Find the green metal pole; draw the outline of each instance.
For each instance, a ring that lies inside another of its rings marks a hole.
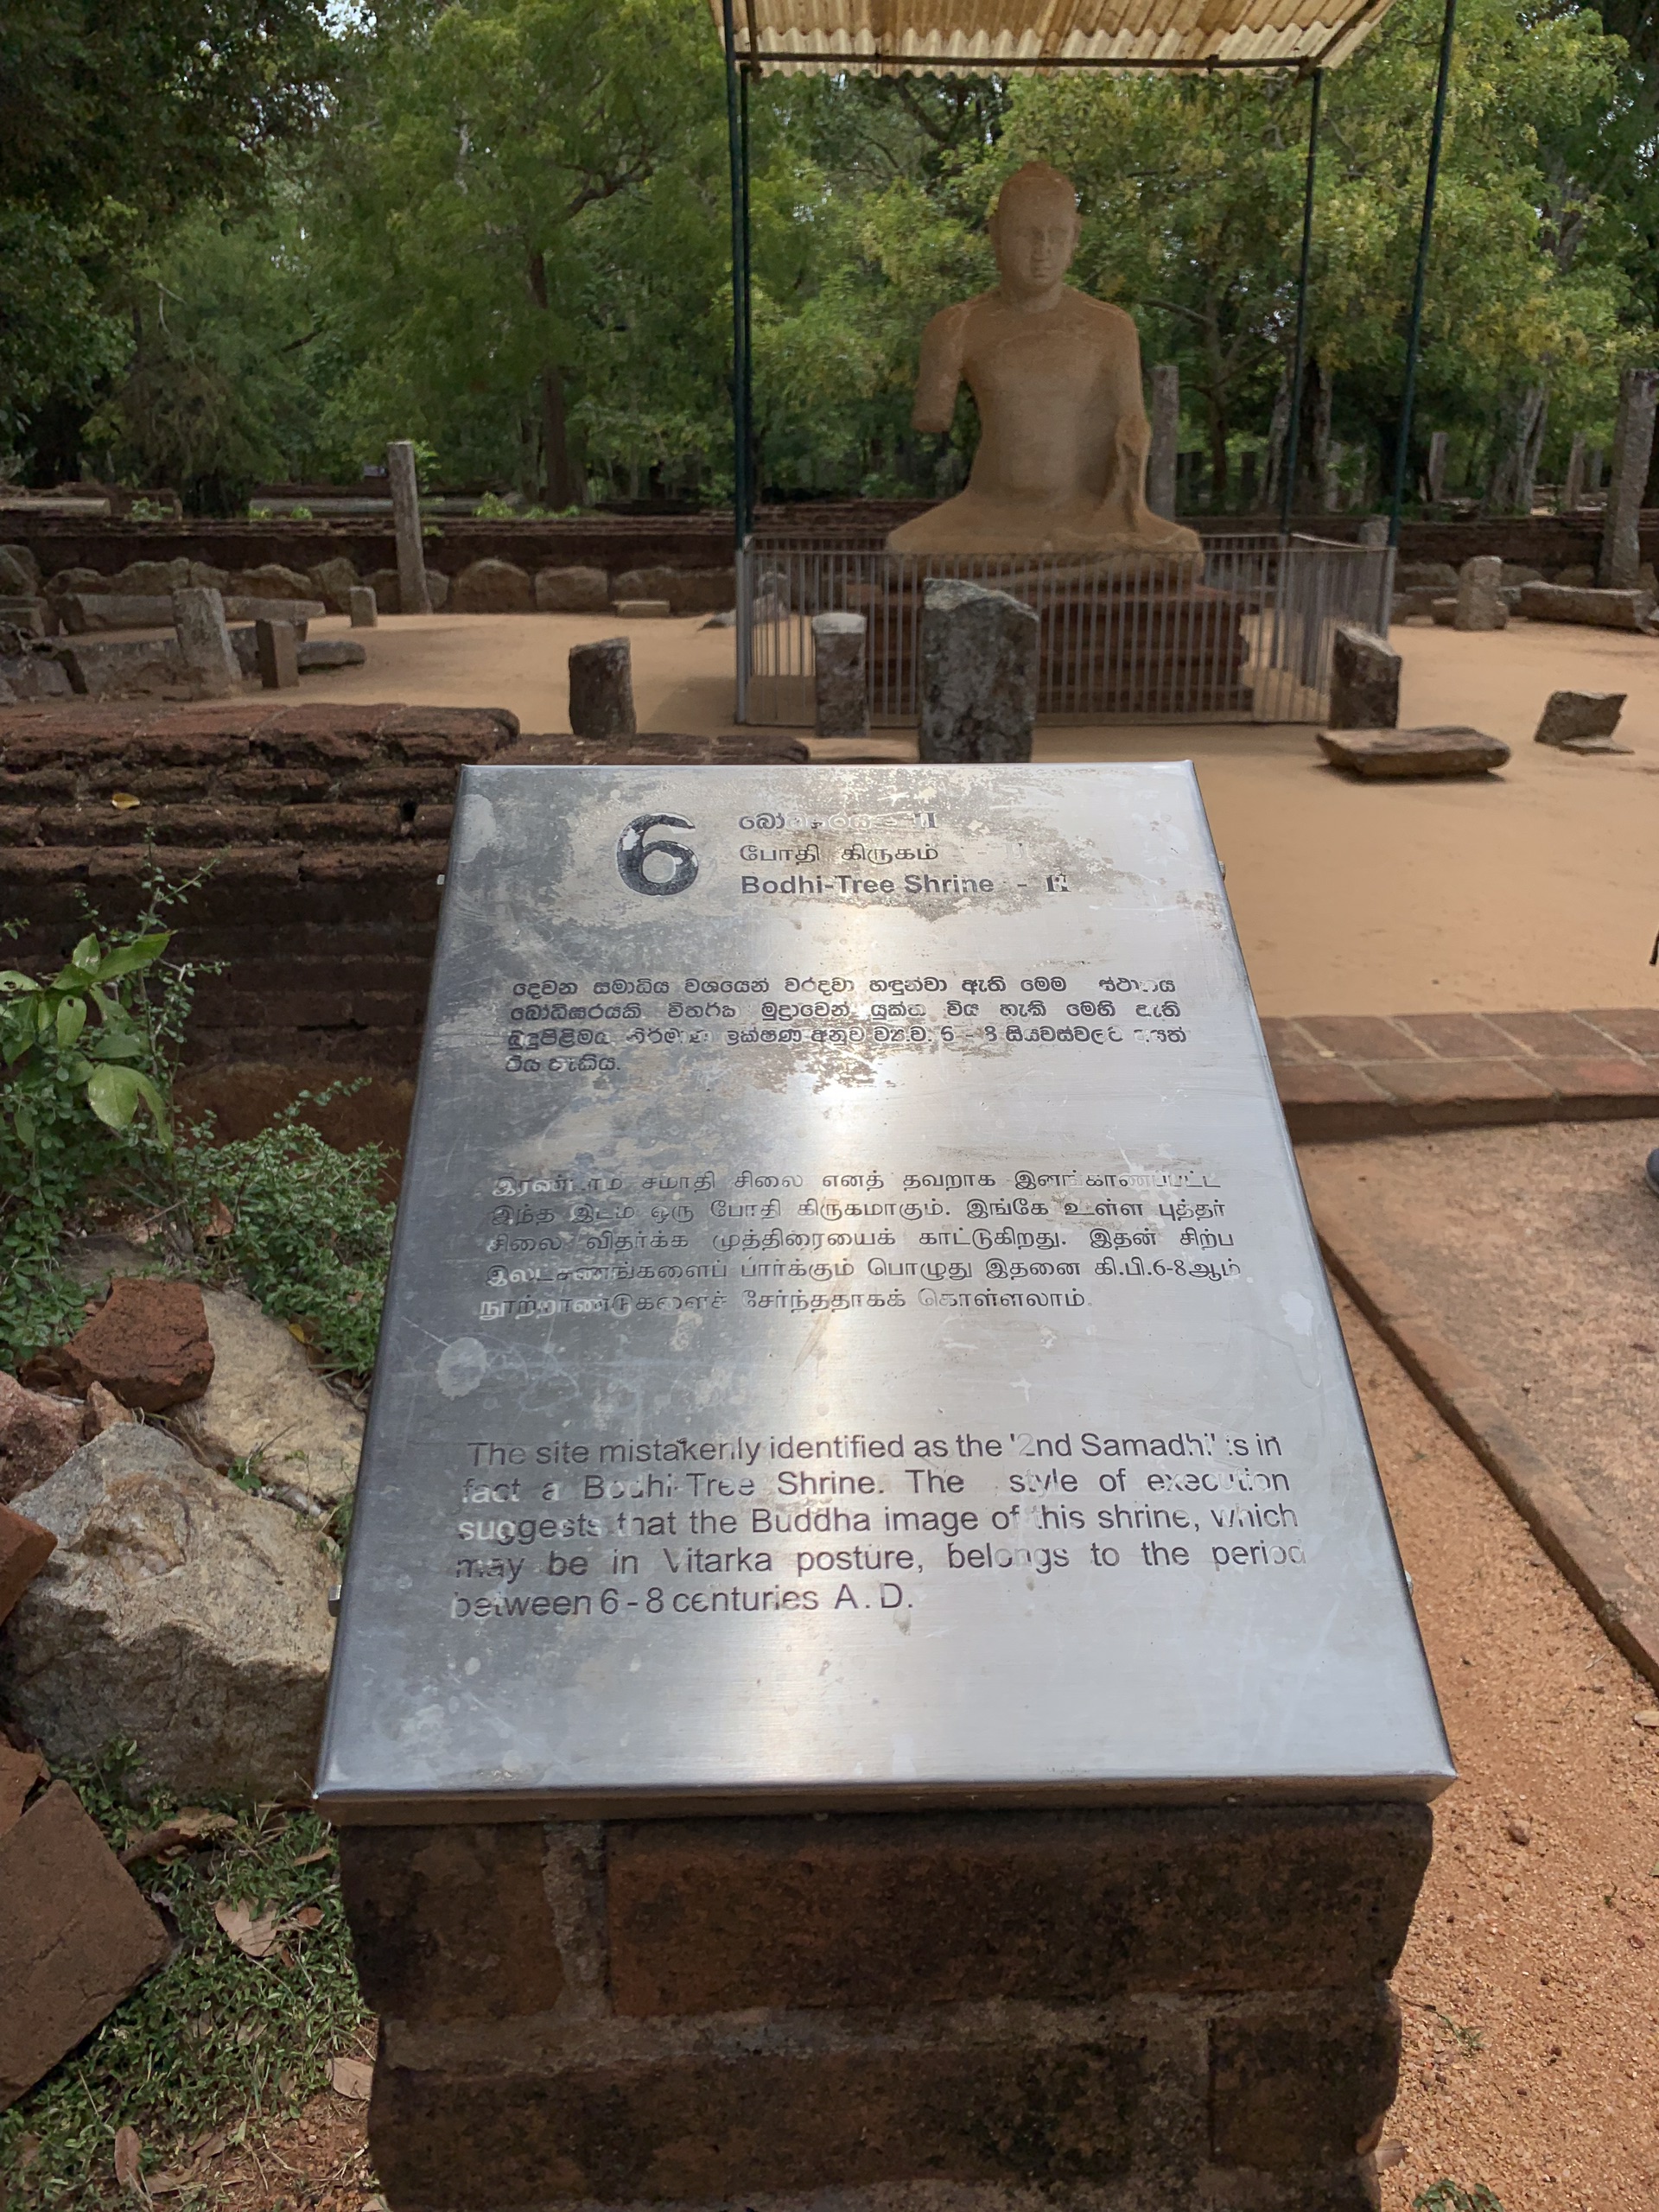
[[[1456,0],[1446,0],[1423,205],[1407,340],[1405,373],[1399,423],[1389,519],[1389,544],[1398,547],[1404,501],[1420,351],[1427,270],[1430,247],[1455,28]]]
[[[753,366],[751,193],[751,148],[749,111],[750,66],[745,65],[740,73],[741,255],[743,307],[742,390],[741,394],[747,509],[741,522],[745,536],[753,529],[754,506],[760,489],[753,415]]]
[[[1281,501],[1281,526],[1283,536],[1289,532],[1299,455],[1300,428],[1305,376],[1306,323],[1318,146],[1325,71],[1317,68],[1313,73],[1311,110],[1307,152],[1290,411],[1284,458]]]
[[[732,376],[734,511],[735,540],[740,550],[747,537],[748,433],[746,414],[747,309],[744,286],[745,264],[743,165],[740,80],[736,58],[734,0],[722,0],[728,115],[733,308],[733,365]]]

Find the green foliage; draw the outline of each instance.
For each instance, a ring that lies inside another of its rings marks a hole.
[[[1503,2212],[1503,2208],[1495,2194],[1484,2183],[1477,2183],[1472,2190],[1466,2190],[1448,2178],[1443,2178],[1418,2193],[1413,2199],[1413,2212]]]
[[[137,934],[83,938],[67,964],[47,982],[13,969],[0,971],[0,1361],[14,1365],[75,1325],[84,1294],[61,1273],[60,1252],[67,1224],[92,1193],[151,1194],[162,1185],[172,1143],[168,1106],[172,1061],[189,1001],[191,969],[161,965],[169,933],[141,927]]]
[[[55,2212],[117,2200],[111,2176],[114,2133],[126,2125],[141,2135],[146,2173],[180,2162],[191,2144],[212,2130],[250,2126],[293,2113],[327,2083],[330,2059],[362,2050],[370,2020],[358,1992],[338,1886],[338,1859],[331,1831],[313,1815],[218,1801],[214,1807],[235,1815],[236,1827],[211,1851],[190,1853],[170,1866],[146,1859],[133,1870],[147,1891],[178,1925],[177,1953],[33,2091],[0,2117],[0,2200],[7,2212]],[[96,1768],[63,1771],[116,1850],[179,1809],[169,1795],[129,1796],[133,1747],[119,1745]],[[250,1959],[234,1947],[213,1916],[218,1904],[244,1905],[289,1923],[266,1959]],[[30,2137],[39,2146],[19,2174],[18,2152]]]
[[[179,1147],[175,1161],[178,1186],[192,1221],[204,1225],[220,1205],[230,1214],[231,1228],[215,1241],[225,1266],[233,1265],[264,1310],[296,1325],[335,1369],[361,1377],[373,1367],[396,1210],[378,1195],[387,1164],[384,1151],[372,1144],[348,1153],[334,1148],[300,1116],[306,1106],[326,1104],[339,1090],[302,1095],[253,1138],[214,1146],[198,1130]]]

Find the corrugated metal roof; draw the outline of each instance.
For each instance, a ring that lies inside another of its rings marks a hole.
[[[1386,11],[1391,0],[734,0],[737,57],[771,73],[889,74],[1091,67],[1231,69],[1337,66],[1349,57]],[[710,0],[715,21],[723,27],[724,0]]]

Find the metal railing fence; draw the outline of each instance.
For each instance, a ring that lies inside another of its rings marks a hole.
[[[904,558],[870,541],[755,532],[737,556],[737,721],[810,728],[813,721],[812,615],[850,611],[865,615],[871,722],[900,726],[917,722],[923,584],[930,577],[959,578],[1008,592],[1035,607],[1042,622],[1039,715],[1071,721],[1318,721],[1328,712],[1332,642],[1336,627],[1351,622],[1387,636],[1395,556],[1393,549],[1247,532],[1207,538],[1202,560],[1151,556],[1114,563],[1110,573],[1092,573],[1047,556]]]

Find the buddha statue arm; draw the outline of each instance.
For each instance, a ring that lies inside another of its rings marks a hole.
[[[912,422],[917,432],[944,433],[950,429],[954,418],[957,394],[962,380],[966,319],[970,302],[965,302],[934,315],[923,335]]]

